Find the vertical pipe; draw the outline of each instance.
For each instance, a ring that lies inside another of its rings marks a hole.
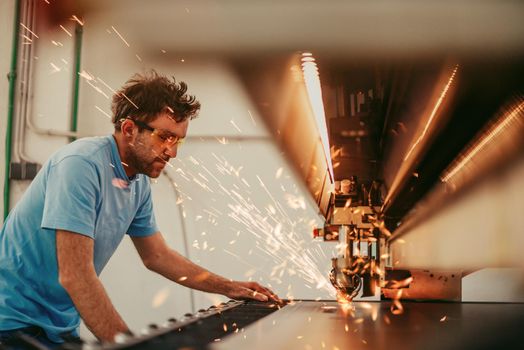
[[[10,71],[8,76],[9,84],[9,92],[8,111],[6,131],[5,165],[4,192],[4,214],[3,216],[4,222],[7,217],[9,212],[10,198],[10,172],[12,137],[12,125],[14,112],[15,98],[15,93],[17,74],[18,53],[19,43],[20,2],[19,0],[15,0],[15,10],[13,32],[13,37],[11,61]]]
[[[17,121],[14,125],[14,143],[12,153],[21,163],[35,163],[25,152],[25,145],[27,122],[27,117],[30,112],[30,106],[32,83],[32,77],[34,53],[34,48],[36,44],[35,39],[29,44],[21,46],[18,58],[19,61],[17,79],[20,83],[19,86],[17,102],[17,109],[13,119]],[[36,0],[26,0],[21,3],[20,14],[20,22],[31,28],[36,28]],[[30,34],[29,30],[20,29],[19,37],[23,37]]]
[[[181,221],[181,229],[183,240],[185,257],[190,260],[190,254],[188,242],[187,229],[183,209],[181,204],[177,206]],[[181,199],[181,195],[175,184],[175,182],[167,171],[163,170],[163,174],[166,176],[172,187],[175,193],[177,201],[180,197]],[[195,303],[195,295],[194,289],[189,289],[190,293],[190,306],[193,313],[196,312]]]
[[[80,78],[81,52],[82,46],[83,26],[76,22],[75,31],[74,54],[75,64],[74,68],[73,87],[73,95],[71,117],[71,132],[77,132],[78,114],[79,87]],[[70,137],[70,142],[74,141],[77,137]]]

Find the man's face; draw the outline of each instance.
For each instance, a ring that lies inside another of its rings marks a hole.
[[[152,178],[156,178],[160,175],[166,164],[170,159],[176,157],[179,142],[174,142],[175,139],[182,139],[186,136],[189,120],[177,122],[168,114],[161,114],[153,121],[146,124],[155,130],[154,131],[143,129],[135,134],[135,136],[129,144],[128,150],[126,156],[129,168],[136,173],[144,174]]]

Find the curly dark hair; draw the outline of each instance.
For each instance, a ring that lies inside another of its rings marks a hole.
[[[186,94],[187,88],[187,84],[184,82],[177,83],[173,76],[171,80],[164,76],[158,74],[154,69],[144,74],[136,74],[126,82],[122,88],[113,95],[112,102],[113,123],[116,131],[120,131],[120,126],[122,119],[129,118],[138,120],[146,123],[153,121],[157,117],[159,113],[168,113],[178,122],[195,118],[199,111],[201,106],[194,96]]]

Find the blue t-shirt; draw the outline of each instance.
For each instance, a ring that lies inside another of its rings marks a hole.
[[[56,251],[56,229],[68,230],[94,239],[94,264],[97,275],[101,272],[126,233],[132,236],[148,236],[158,231],[153,212],[149,179],[146,175],[138,175],[130,179],[126,176],[113,136],[80,139],[66,146],[54,154],[46,163],[31,184],[20,201],[10,213],[0,233],[0,330],[11,330],[32,325],[42,327],[50,339],[57,342],[61,341],[60,334],[68,331],[77,335],[80,317],[71,299],[59,282]]]

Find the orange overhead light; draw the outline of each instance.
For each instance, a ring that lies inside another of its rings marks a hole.
[[[332,181],[334,181],[333,165],[331,160],[329,140],[325,114],[318,68],[316,64],[315,59],[312,54],[308,52],[302,53],[301,63],[305,83],[309,98],[310,103],[315,119],[327,164]]]
[[[503,147],[501,139],[506,134],[511,133],[520,134],[524,124],[524,102],[521,100],[503,113],[499,118],[482,132],[479,136],[461,155],[449,169],[445,171],[441,177],[441,181],[446,182],[452,181],[454,177],[475,160],[475,158],[487,151],[491,147]],[[517,138],[522,136],[517,135]]]

